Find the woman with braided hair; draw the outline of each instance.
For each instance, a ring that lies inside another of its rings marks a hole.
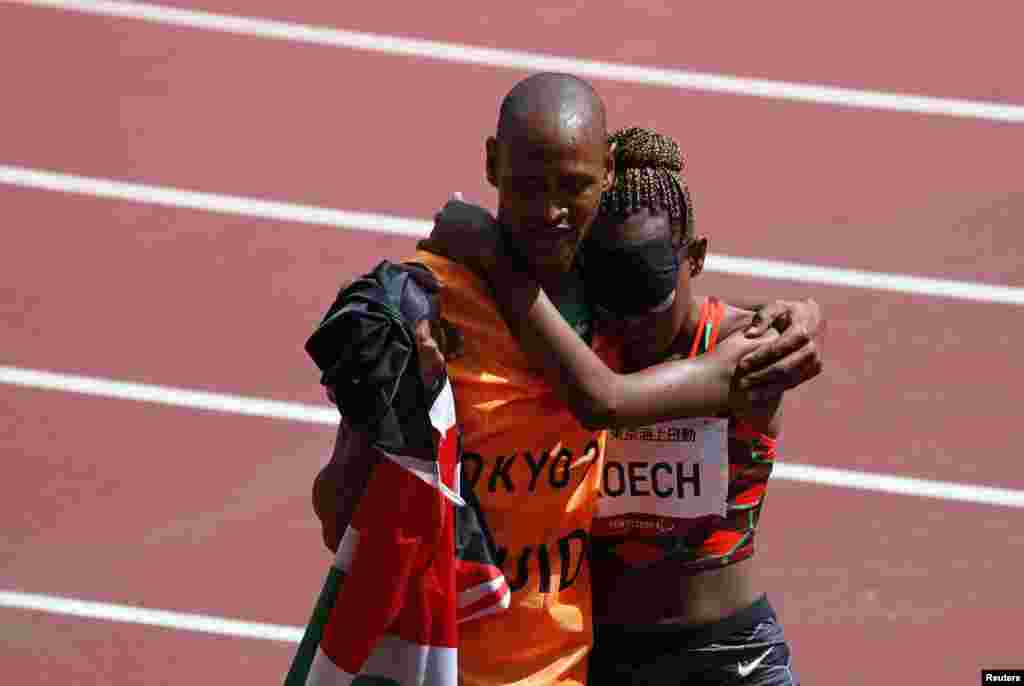
[[[693,217],[692,200],[683,176],[684,164],[680,148],[674,140],[650,130],[639,127],[629,127],[617,131],[609,136],[609,142],[614,146],[617,171],[617,183],[602,196],[601,212],[605,215],[624,216],[633,210],[655,204],[668,212],[678,228],[692,231]]]
[[[599,501],[591,535],[595,634],[590,673],[590,684],[704,683],[709,684],[795,684],[788,645],[768,599],[758,591],[753,570],[754,541],[780,429],[781,394],[771,393],[754,407],[693,419],[680,419],[609,433]],[[604,195],[599,216],[584,248],[586,290],[602,317],[622,341],[622,368],[626,373],[670,359],[697,358],[742,335],[755,313],[724,304],[715,297],[695,298],[690,281],[701,273],[708,240],[695,234],[692,200],[683,175],[683,161],[678,145],[669,137],[634,127],[614,134],[618,175],[615,186]]]

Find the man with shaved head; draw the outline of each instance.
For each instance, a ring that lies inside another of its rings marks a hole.
[[[617,374],[609,387],[607,367],[566,367],[534,344],[553,315],[573,345],[591,347],[609,362],[616,355],[593,331],[577,255],[616,173],[603,103],[589,83],[567,74],[541,73],[517,83],[502,102],[496,133],[486,141],[486,176],[498,193],[497,225],[502,249],[497,250],[483,210],[463,203],[450,203],[439,216],[431,237],[420,244],[414,260],[427,266],[442,284],[442,316],[463,334],[461,353],[447,364],[464,438],[463,480],[479,499],[504,577],[482,581],[478,595],[509,594],[509,608],[459,625],[459,674],[464,686],[585,684],[592,637],[591,586],[587,558],[591,522],[596,505],[609,409],[653,408],[653,417],[710,417],[748,399],[733,378],[741,355],[756,350],[760,358],[752,377],[791,387],[817,374],[821,363],[813,339],[821,329],[820,309],[812,302],[770,304],[745,349],[662,364],[639,385],[635,374]],[[495,267],[529,271],[545,294],[520,322],[504,318],[516,309],[497,302],[487,280]],[[774,322],[788,331],[766,346],[756,336]],[[459,609],[472,616],[472,606]]]
[[[590,85],[577,77],[563,74],[541,73],[519,82],[502,101],[496,135],[487,140],[487,179],[499,192],[498,220],[507,233],[508,243],[530,267],[550,297],[563,300],[574,281],[567,279],[579,247],[596,214],[602,192],[609,188],[614,177],[614,160],[609,148],[604,104]]]

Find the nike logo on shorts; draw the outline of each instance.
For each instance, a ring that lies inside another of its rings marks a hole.
[[[770,654],[773,649],[772,646],[761,655],[757,658],[747,663],[739,663],[737,667],[738,675],[741,677],[748,677],[761,663]]]

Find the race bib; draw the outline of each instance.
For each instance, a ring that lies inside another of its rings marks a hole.
[[[597,536],[656,535],[681,533],[695,520],[726,515],[729,476],[728,449],[728,419],[699,418],[676,420],[646,427],[609,431],[594,529]]]

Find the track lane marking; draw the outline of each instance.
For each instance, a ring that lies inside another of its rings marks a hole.
[[[353,31],[307,24],[179,8],[149,3],[114,0],[10,0],[26,5],[246,36],[458,63],[531,71],[555,71],[572,73],[583,77],[644,85],[862,109],[945,116],[1008,123],[1024,123],[1024,106],[1001,103],[827,86],[823,85],[741,77],[694,71],[640,66],[520,51],[489,48],[465,44]]]
[[[11,165],[0,165],[0,184],[9,186],[238,216],[420,238],[427,236],[432,228],[431,221],[385,214],[343,210],[307,205],[84,176]],[[1024,288],[910,275],[878,272],[718,254],[708,256],[705,265],[707,271],[739,276],[893,292],[1011,305],[1024,305]]]
[[[0,608],[35,611],[67,616],[141,625],[233,637],[268,640],[289,643],[297,643],[301,640],[303,629],[299,627],[245,621],[201,614],[152,609],[142,607],[84,600],[63,596],[28,593],[18,591],[0,590]]]
[[[66,392],[110,399],[124,400],[222,413],[332,426],[338,425],[339,415],[334,407],[286,402],[236,395],[209,392],[9,366],[0,366],[0,384],[39,390]],[[1024,508],[1024,490],[1020,490],[823,467],[801,463],[775,462],[772,479],[827,486],[1013,508]]]

